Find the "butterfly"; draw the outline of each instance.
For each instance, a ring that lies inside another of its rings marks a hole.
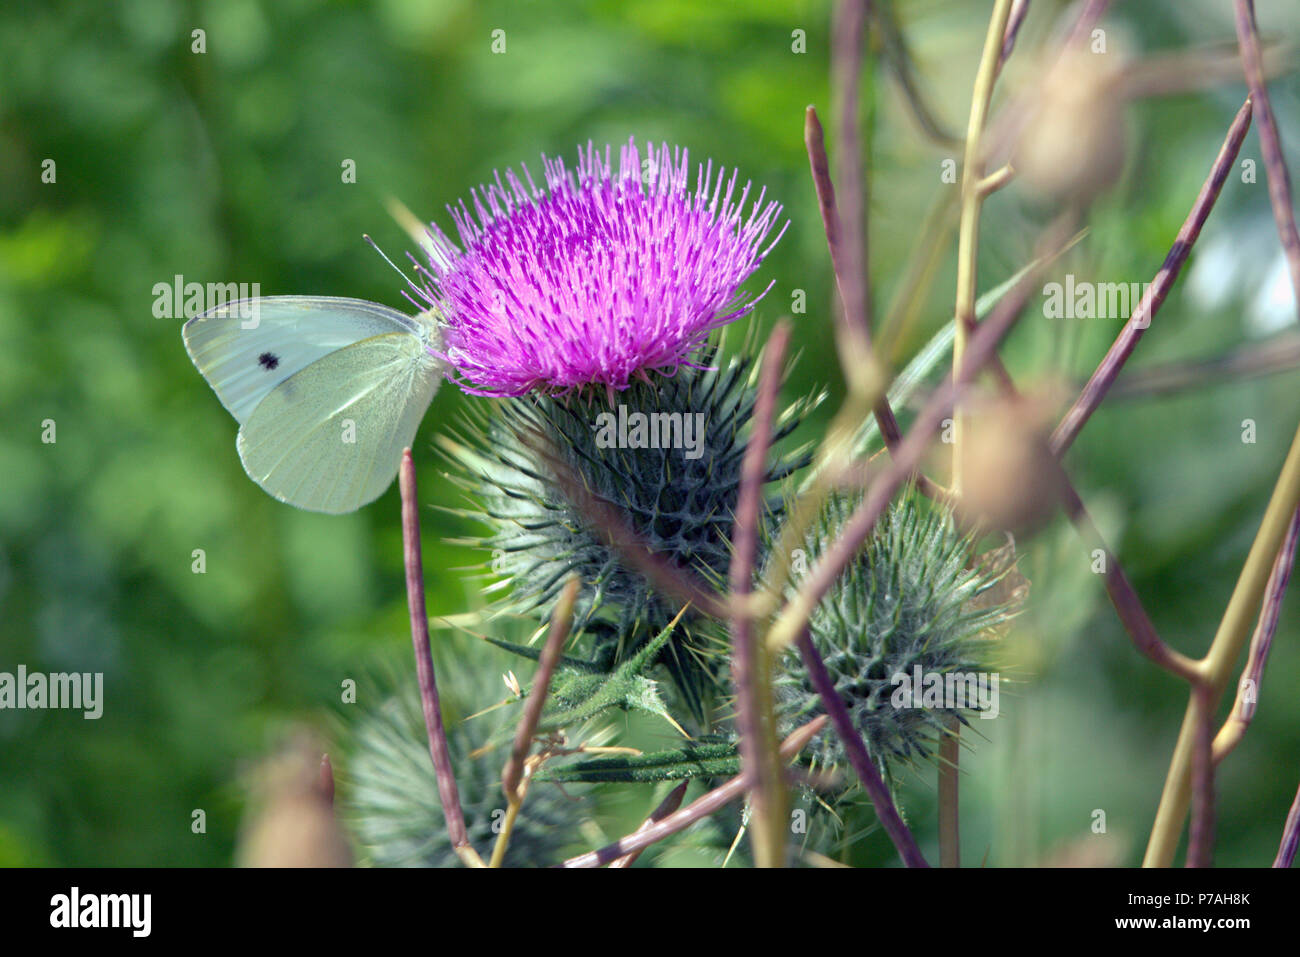
[[[442,347],[437,314],[429,310],[412,317],[376,303],[348,298],[277,296],[227,302],[188,321],[183,328],[184,345],[196,367],[240,425],[236,446],[246,474],[273,497],[302,509],[337,514],[355,511],[387,490],[398,470],[402,450],[412,444],[419,425],[442,380],[445,366],[434,353]]]

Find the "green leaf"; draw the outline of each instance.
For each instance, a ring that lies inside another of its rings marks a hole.
[[[484,640],[513,654],[535,661],[540,660],[541,648],[521,645],[484,635]],[[580,658],[565,655],[560,658],[560,667],[589,674],[599,674],[603,673],[597,664]]]

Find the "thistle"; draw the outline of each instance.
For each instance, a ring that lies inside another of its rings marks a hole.
[[[421,704],[413,672],[397,680],[376,681],[370,693],[378,703],[348,720],[345,731],[350,756],[341,779],[343,817],[360,846],[363,860],[375,866],[428,867],[457,866],[459,862],[450,842],[431,760]],[[471,845],[481,849],[493,845],[506,804],[500,781],[504,752],[490,747],[513,726],[518,710],[503,708],[472,716],[479,709],[488,708],[502,697],[490,687],[491,670],[481,663],[438,669],[448,744]],[[513,866],[550,866],[578,836],[572,805],[552,787],[535,787],[514,828],[506,861]]]
[[[980,564],[970,567],[974,541],[957,530],[949,510],[909,489],[897,499],[880,521],[871,539],[814,611],[809,622],[810,636],[874,761],[890,781],[895,767],[931,758],[950,718],[968,724],[967,712],[979,707],[978,698],[956,707],[946,697],[937,705],[923,690],[949,682],[965,691],[973,685],[955,679],[981,677],[988,683],[996,630],[1015,612],[1015,601],[990,600],[1004,573]],[[823,711],[801,656],[792,651],[777,686],[780,713],[792,728]],[[852,511],[852,499],[832,498],[805,541],[810,565],[834,539]],[[845,763],[843,743],[828,729],[808,747],[816,765],[833,766]],[[912,689],[916,676],[924,676],[924,686]]]
[[[704,368],[683,367],[676,376],[635,382],[611,404],[603,391],[588,390],[565,397],[534,396],[503,402],[494,418],[480,415],[467,441],[452,452],[469,474],[477,510],[468,513],[493,529],[484,544],[494,552],[494,570],[511,589],[501,609],[545,617],[567,578],[576,573],[582,582],[575,621],[586,633],[589,657],[606,670],[630,658],[681,611],[682,601],[662,594],[610,544],[610,538],[566,492],[565,484],[538,452],[539,441],[593,500],[616,509],[623,522],[658,558],[698,576],[710,588],[723,589],[730,560],[730,536],[742,462],[754,400],[754,384],[748,359],[732,359],[720,368],[711,368],[712,350],[701,358]],[[716,643],[715,626],[690,610],[658,657],[694,716],[703,720],[721,663],[712,651]],[[694,424],[693,447],[662,440],[664,433],[618,435],[620,422],[668,424]],[[802,449],[775,460],[767,479],[777,483],[807,462]],[[784,415],[776,434],[778,440],[792,432],[810,402],[796,402]]]
[[[515,397],[533,390],[551,394],[595,384],[611,392],[624,390],[653,371],[674,373],[706,342],[710,331],[748,314],[762,294],[748,297],[739,290],[781,235],[763,246],[782,208],[760,193],[745,213],[751,187],[747,182],[736,196],[737,174],[700,165],[694,191],[688,187],[690,169],[686,150],[650,147],[643,156],[631,139],[620,151],[617,175],[607,145],[603,156],[590,144],[580,152],[576,176],[558,159],[544,159],[547,192],[538,189],[525,167],[522,180],[511,170],[473,193],[473,214],[464,203],[450,211],[465,249],[460,249],[436,226],[430,227],[429,267],[416,291],[444,321],[445,358],[466,393]]]

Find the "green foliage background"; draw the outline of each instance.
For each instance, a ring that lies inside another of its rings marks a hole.
[[[232,445],[236,426],[187,360],[176,320],[153,316],[153,285],[173,280],[260,283],[262,293],[354,296],[402,306],[398,279],[360,239],[367,232],[392,255],[412,245],[382,207],[387,194],[447,226],[444,208],[499,168],[633,135],[687,145],[695,157],[737,166],[784,203],[792,226],[760,274],[776,283],[756,313],[761,328],[790,310],[795,290],[807,291],[807,312],[794,317],[802,356],[788,393],[843,386],[830,349],[831,275],[801,139],[804,105],[820,107],[834,148],[827,77],[828,9],[824,2],[596,0],[563,4],[493,0],[17,2],[0,10],[0,646],[0,669],[104,671],[107,703],[98,722],[74,712],[0,712],[0,863],[11,865],[225,865],[231,859],[243,797],[240,772],[291,723],[337,710],[341,682],[408,644],[396,490],[351,517],[314,516],[274,502],[245,478]],[[1131,649],[1073,530],[1059,519],[1029,544],[1022,569],[1034,583],[1030,610],[1007,646],[1017,683],[964,767],[963,828],[968,863],[1037,864],[1073,841],[1138,862],[1185,700],[1184,690]],[[1299,417],[1298,373],[1110,406],[1091,423],[1067,462],[1167,641],[1191,655],[1206,650]],[[1158,267],[1245,92],[1240,82],[1136,105],[1129,111],[1130,163],[1123,180],[1093,209],[1089,239],[1054,271],[1102,281],[1147,282]],[[1254,728],[1220,772],[1219,863],[1251,866],[1270,862],[1300,773],[1300,602],[1286,605]],[[939,173],[950,153],[923,140],[903,108],[897,85],[879,70],[862,85],[870,119],[872,270],[882,314],[931,208],[947,189]],[[1202,243],[1265,249],[1242,274],[1207,265],[1229,291],[1212,309],[1180,283],[1141,346],[1133,365],[1222,353],[1248,339],[1242,317],[1276,249],[1262,169],[1255,185],[1231,177]],[[898,5],[927,91],[950,128],[962,130],[989,4],[919,0]],[[1046,319],[1030,312],[1004,352],[1016,377],[1077,379],[1092,369],[1119,321]],[[1116,3],[1109,36],[1141,52],[1233,40],[1227,5],[1207,0]],[[430,612],[444,616],[479,607],[488,554],[444,542],[478,530],[432,510],[424,518]],[[992,288],[1024,263],[1043,213],[1013,188],[990,203],[981,246],[981,290]],[[458,505],[428,442],[467,400],[447,386],[426,417],[417,454],[425,501]],[[628,787],[574,806],[613,836],[636,825],[658,798],[648,786]],[[954,257],[948,248],[900,360],[951,315]],[[1275,83],[1275,105],[1295,171],[1300,142],[1296,79]],[[933,780],[906,784],[908,816],[933,857]],[[1044,40],[1057,4],[1038,0],[1016,58]],[[849,860],[893,864],[893,851],[879,831],[861,838]],[[1263,28],[1295,40],[1297,15],[1262,8]],[[1108,836],[1090,836],[1094,809],[1106,811]],[[1258,444],[1240,442],[1242,419],[1257,422]],[[57,422],[57,444],[41,444],[43,420]],[[206,30],[207,53],[191,53],[193,29]],[[191,813],[206,810],[207,833],[191,833]],[[40,181],[44,159],[56,160],[57,182]],[[345,159],[356,161],[357,183],[341,182]],[[807,53],[792,52],[794,30],[806,31]],[[506,53],[490,52],[496,29],[505,31]],[[197,548],[206,551],[206,574],[191,571]],[[1259,160],[1253,132],[1241,156]]]

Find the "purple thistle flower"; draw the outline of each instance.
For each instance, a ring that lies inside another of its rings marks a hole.
[[[473,209],[449,207],[465,250],[459,250],[437,226],[431,227],[430,272],[421,271],[420,296],[443,315],[444,358],[464,391],[477,395],[516,396],[533,389],[554,394],[595,383],[619,391],[651,369],[670,374],[719,327],[748,314],[771,285],[749,298],[739,290],[782,234],[760,251],[782,208],[761,191],[745,216],[750,184],[733,200],[737,177],[701,164],[693,193],[688,188],[688,158],[685,149],[647,148],[644,179],[641,157],[633,139],[620,149],[618,176],[614,176],[608,145],[603,156],[590,144],[581,150],[576,178],[559,159],[544,159],[547,192],[539,191],[525,167],[522,181],[512,171],[472,193]]]

